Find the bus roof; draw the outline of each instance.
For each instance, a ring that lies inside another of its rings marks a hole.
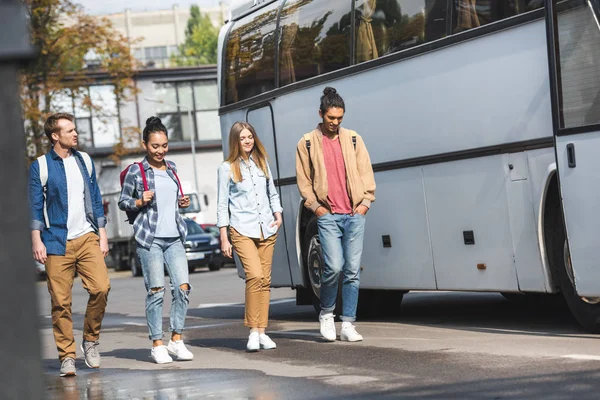
[[[231,6],[231,19],[236,20],[259,9],[271,3],[275,2],[280,0],[236,0]]]

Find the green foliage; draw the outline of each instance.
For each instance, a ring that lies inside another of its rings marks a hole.
[[[208,15],[201,13],[199,7],[194,5],[190,10],[190,18],[188,22],[185,34],[185,43],[179,47],[179,55],[173,57],[172,60],[177,66],[190,66],[212,64],[217,64],[217,58],[218,36],[219,30],[213,24]]]

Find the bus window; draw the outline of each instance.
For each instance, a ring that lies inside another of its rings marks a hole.
[[[325,73],[349,66],[351,62],[350,58],[351,38],[351,0],[331,0],[325,1],[303,0],[288,1],[281,13],[280,26],[279,69],[279,77],[281,86],[313,77]]]
[[[237,22],[229,36],[226,48],[225,73],[226,86],[225,93],[226,105],[252,97],[273,89],[275,85],[275,76],[274,72],[275,60],[275,28],[278,8],[276,3],[258,15],[254,14],[248,16]]]
[[[357,63],[373,59],[430,41],[444,37],[446,33],[447,0],[356,0],[356,48],[355,54]]]
[[[456,33],[478,27],[543,7],[543,0],[516,0],[512,1],[498,0],[453,0],[454,10],[453,33]]]
[[[566,9],[557,14],[558,35],[561,79],[560,80],[560,128],[575,128],[600,123],[600,48],[598,44],[600,40],[600,31],[593,13],[591,13],[586,3],[582,1],[571,1],[563,3]]]

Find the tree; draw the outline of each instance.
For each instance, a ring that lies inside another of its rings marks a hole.
[[[70,0],[21,0],[27,8],[31,29],[32,42],[39,52],[38,57],[23,68],[21,72],[21,97],[27,140],[28,156],[32,158],[45,152],[48,141],[44,132],[43,125],[46,118],[55,111],[56,102],[62,97],[67,96],[81,107],[93,109],[98,115],[102,116],[102,105],[94,104],[88,94],[87,87],[99,81],[93,77],[94,73],[102,78],[102,83],[114,86],[114,92],[118,102],[127,100],[129,95],[134,93],[133,79],[134,61],[130,53],[128,40],[111,26],[110,21],[89,16],[84,13],[81,7]]]
[[[188,66],[208,64],[217,64],[218,28],[214,26],[210,18],[207,14],[202,14],[198,6],[192,5],[190,11],[190,18],[188,21],[185,36],[185,43],[179,47],[179,54],[173,57],[174,63],[179,66]]]

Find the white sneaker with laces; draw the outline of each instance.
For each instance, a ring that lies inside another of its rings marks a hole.
[[[260,347],[266,350],[273,349],[277,348],[276,347],[276,343],[267,335],[263,333],[259,335],[259,341]]]
[[[182,340],[178,340],[176,341],[170,340],[167,348],[169,355],[173,357],[179,361],[188,361],[193,360],[194,356],[186,347]]]
[[[162,345],[160,346],[156,346],[152,347],[151,353],[151,357],[157,364],[161,364],[170,363],[174,360],[170,357],[167,349],[167,346]]]
[[[335,341],[337,336],[334,320],[334,316],[332,312],[326,313],[321,311],[319,316],[320,326],[320,333],[326,340],[331,341]]]
[[[259,350],[260,348],[260,336],[258,332],[251,332],[249,336],[247,344],[247,350],[250,352],[254,352]]]
[[[340,335],[340,339],[343,341],[355,342],[364,340],[363,339],[363,337],[356,330],[354,325],[350,322],[344,322],[343,321]]]

